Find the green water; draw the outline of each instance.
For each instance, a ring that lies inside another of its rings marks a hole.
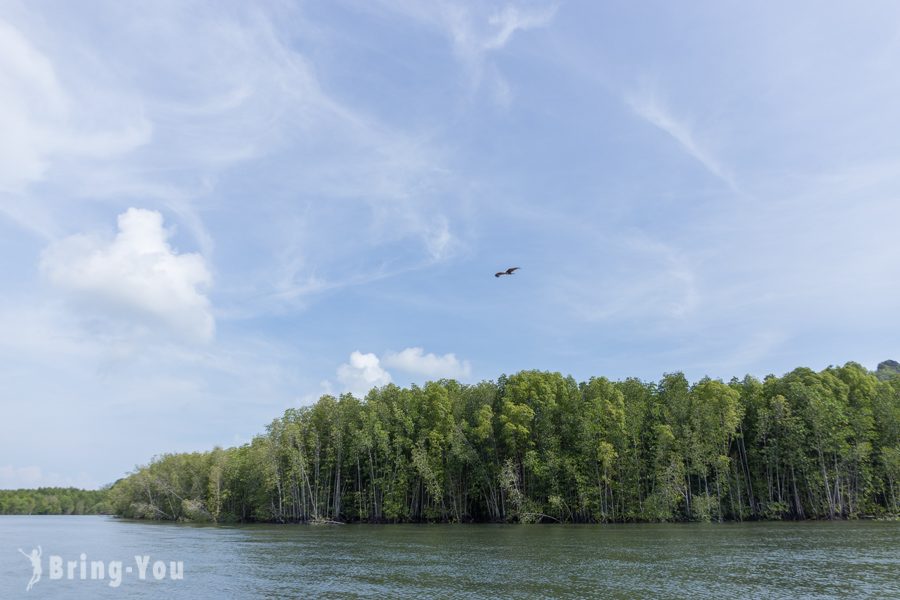
[[[491,525],[371,526],[265,526],[209,527],[131,522],[102,517],[0,517],[0,598],[270,598],[363,596],[382,597],[536,598],[573,597],[630,598],[900,598],[900,522],[837,522],[581,526],[495,526]],[[82,552],[89,561],[121,561],[136,572],[122,575],[120,587],[109,587],[110,579],[80,580],[77,564],[73,578],[50,579],[49,555],[78,562]],[[149,566],[144,581],[137,577],[134,555],[148,555],[151,561],[184,561],[184,578],[155,580]],[[27,594],[25,589],[33,570],[18,548],[28,551],[40,544],[43,550],[42,577]]]

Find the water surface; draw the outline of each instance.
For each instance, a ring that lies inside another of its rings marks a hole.
[[[840,522],[616,525],[596,526],[526,525],[245,526],[221,527],[133,522],[104,517],[0,516],[0,598],[264,598],[368,596],[375,597],[544,598],[567,597],[639,598],[900,598],[900,522]],[[83,552],[89,561],[120,561],[134,572],[122,574],[120,587],[111,587],[108,572],[103,580],[80,579],[77,563],[73,578],[50,579],[48,560],[51,554],[78,563]],[[33,570],[18,548],[27,552],[41,544],[43,576],[29,593],[24,592]],[[150,557],[145,581],[138,578],[134,555]],[[184,561],[184,578],[169,580],[169,561]],[[164,560],[167,576],[158,582],[152,575],[152,563]]]

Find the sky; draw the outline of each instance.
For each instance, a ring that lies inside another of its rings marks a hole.
[[[159,454],[244,444],[287,408],[309,405],[323,394],[364,393],[373,386],[418,384],[444,377],[472,383],[525,369],[560,371],[582,380],[593,376],[658,378],[678,370],[691,378],[781,374],[801,365],[819,369],[853,360],[873,369],[883,359],[900,358],[900,76],[900,5],[895,2],[652,2],[376,0],[82,2],[1,0],[0,19],[0,488],[108,484]],[[513,277],[492,276],[511,265],[522,267]]]

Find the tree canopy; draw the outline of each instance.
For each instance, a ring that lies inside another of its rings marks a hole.
[[[410,522],[634,522],[639,521],[846,518],[900,514],[900,376],[877,375],[854,363],[817,372],[801,367],[781,377],[689,381],[680,373],[667,374],[658,382],[596,378],[580,383],[557,372],[525,371],[469,386],[447,379],[407,388],[390,385],[371,390],[365,398],[326,395],[310,407],[288,409],[247,445],[201,453],[163,455],[113,485],[109,497],[115,512],[125,517],[176,520],[299,522],[321,521]]]
[[[0,515],[69,515],[106,514],[111,511],[106,499],[107,490],[85,490],[73,488],[46,487],[34,489],[0,490]]]

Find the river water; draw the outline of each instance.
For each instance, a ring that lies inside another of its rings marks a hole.
[[[70,516],[0,516],[0,598],[272,598],[329,597],[485,598],[500,597],[537,598],[576,597],[625,598],[900,598],[900,522],[835,522],[573,526],[551,525],[446,525],[246,526],[222,527],[132,522],[106,517]],[[34,573],[30,559],[17,551],[29,552],[41,545],[41,577],[28,593],[25,589]]]

